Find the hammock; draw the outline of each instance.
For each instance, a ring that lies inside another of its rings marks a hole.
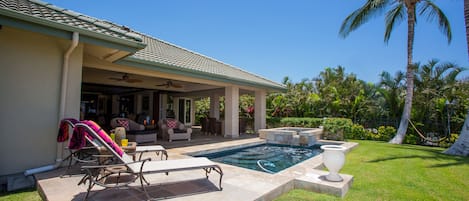
[[[432,140],[429,139],[422,134],[416,127],[410,119],[407,119],[411,125],[421,138],[426,141],[433,143],[439,143],[447,139],[447,136],[444,137],[436,141]]]

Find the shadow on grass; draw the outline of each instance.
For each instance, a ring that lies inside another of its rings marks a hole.
[[[442,162],[444,163],[434,164],[427,167],[430,168],[439,168],[452,166],[465,165],[469,165],[469,157],[454,156],[445,154],[441,150],[424,147],[413,145],[397,145],[392,147],[396,149],[404,149],[412,151],[418,153],[410,155],[392,156],[380,158],[368,161],[366,162],[374,163],[394,160],[407,159],[418,159],[433,160],[435,163]],[[423,152],[419,156],[418,152]]]

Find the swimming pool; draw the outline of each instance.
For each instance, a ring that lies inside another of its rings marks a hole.
[[[206,157],[214,161],[227,164],[250,169],[260,171],[271,173],[276,173],[319,154],[322,152],[319,144],[308,147],[273,144],[266,143],[258,145],[241,148],[206,154],[196,156]]]

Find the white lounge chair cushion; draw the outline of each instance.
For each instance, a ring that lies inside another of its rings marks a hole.
[[[136,148],[136,152],[148,152],[161,151],[165,150],[165,148],[159,145],[154,145],[152,146],[137,146]]]
[[[196,169],[215,167],[216,165],[214,162],[204,157],[198,157],[196,158],[181,159],[173,160],[153,161],[149,161],[145,162],[142,172],[145,173],[159,173],[177,171]],[[140,163],[135,163],[128,165],[131,170],[136,173],[140,172],[141,161]]]

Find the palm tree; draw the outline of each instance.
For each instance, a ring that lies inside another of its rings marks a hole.
[[[465,69],[453,63],[439,63],[438,60],[434,59],[423,65],[416,64],[415,77],[415,95],[414,100],[419,100],[414,105],[413,120],[425,124],[426,129],[442,134],[448,134],[448,127],[446,123],[449,119],[447,111],[448,112],[450,105],[445,104],[452,102],[461,102],[461,96],[458,96],[458,91],[457,89],[459,84],[456,78]]]
[[[469,156],[469,110],[468,112],[464,124],[459,137],[457,141],[447,150],[445,152],[446,154],[455,155]],[[469,0],[464,0],[464,12],[466,31],[466,40],[468,51],[469,54]]]
[[[469,0],[464,0],[464,15],[465,19],[466,33],[466,40],[468,51],[469,54]]]
[[[404,79],[404,73],[400,71],[396,72],[394,77],[389,73],[384,71],[380,75],[380,84],[379,82],[380,87],[378,91],[383,97],[386,103],[386,107],[387,107],[389,112],[389,116],[394,123],[399,117],[403,107],[403,103]]]
[[[339,33],[342,37],[346,37],[350,33],[355,30],[370,19],[390,7],[385,16],[385,31],[384,40],[387,44],[389,40],[394,27],[407,18],[407,24],[408,28],[407,37],[407,51],[406,92],[405,103],[398,131],[395,137],[389,142],[392,143],[401,144],[404,139],[407,129],[411,111],[413,94],[414,80],[412,64],[413,55],[414,29],[416,22],[417,6],[420,11],[418,14],[427,16],[428,20],[433,20],[437,18],[440,29],[446,36],[449,43],[451,40],[451,34],[450,25],[444,13],[430,0],[367,0],[367,2],[360,8],[356,10],[345,19],[340,29]]]

